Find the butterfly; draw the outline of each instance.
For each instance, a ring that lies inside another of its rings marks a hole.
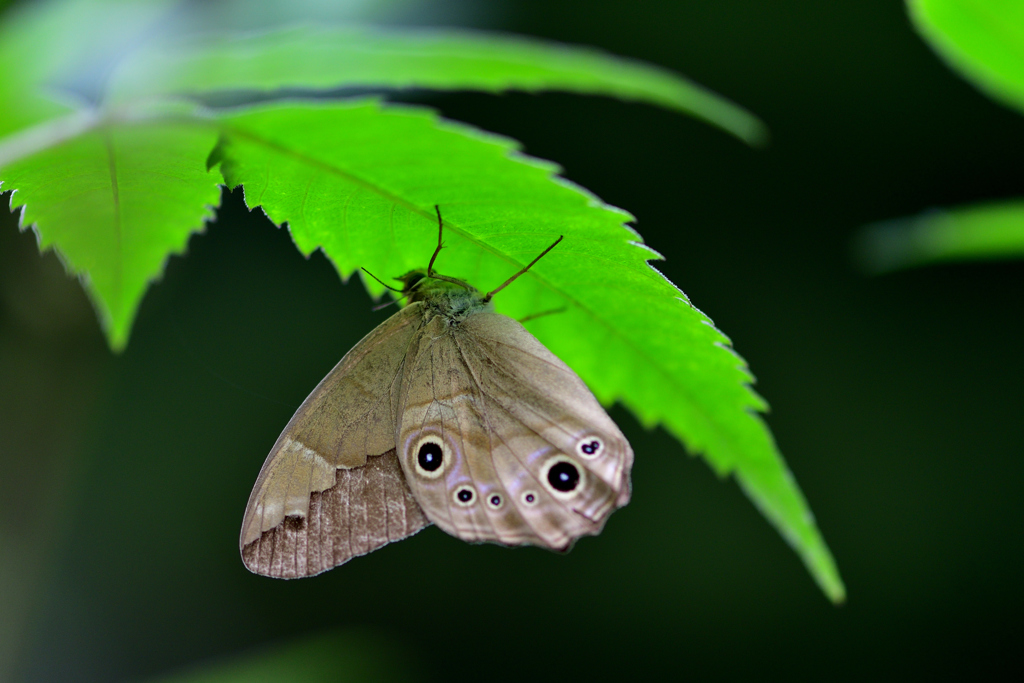
[[[611,513],[629,501],[632,454],[631,446],[580,378],[515,320],[493,311],[492,297],[525,273],[563,238],[486,296],[464,281],[436,273],[433,265],[442,247],[443,224],[438,207],[438,244],[427,267],[397,278],[409,303],[358,342],[302,403],[268,454],[249,498],[239,539],[243,563],[254,573],[281,578],[312,576],[433,525],[468,542],[492,542],[508,546],[531,545],[566,552],[578,537],[599,534]]]

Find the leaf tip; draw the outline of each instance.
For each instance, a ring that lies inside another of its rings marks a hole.
[[[835,560],[816,527],[812,527],[814,531],[814,537],[811,547],[806,547],[798,551],[803,557],[804,562],[816,583],[831,603],[836,606],[845,604],[847,595],[845,585],[839,573]]]
[[[725,130],[738,138],[754,149],[761,150],[767,149],[771,143],[771,134],[768,125],[754,114],[737,106],[737,110],[742,116],[737,115],[728,127],[722,126]]]
[[[128,333],[118,334],[107,333],[108,346],[114,355],[120,355],[126,348],[128,340]]]

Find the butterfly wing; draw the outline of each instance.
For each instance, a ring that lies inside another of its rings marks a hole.
[[[363,467],[338,470],[335,485],[322,492],[314,492],[310,496],[307,514],[301,517],[289,517],[243,548],[242,554],[245,565],[253,572],[278,578],[296,578],[318,574],[345,562],[353,557],[370,552],[388,543],[412,535],[430,523],[416,502],[406,482],[393,449],[380,456],[370,456]]]
[[[492,541],[508,545],[532,544],[559,550],[567,549],[577,537],[599,533],[611,512],[629,501],[629,473],[633,456],[629,444],[579,377],[514,320],[493,312],[478,312],[451,328],[439,317],[431,321],[403,369],[397,441],[398,457],[414,495],[429,519],[450,534],[469,541]]]
[[[394,448],[399,375],[408,349],[422,329],[422,305],[413,303],[394,315],[375,329],[355,346],[322,381],[297,410],[266,459],[249,499],[242,525],[240,544],[244,559],[246,547],[259,541],[263,535],[282,525],[287,518],[306,519],[311,495],[335,487],[338,471],[364,467],[368,456],[383,455]],[[386,524],[386,520],[370,520],[367,524]],[[256,572],[262,564],[249,565]]]

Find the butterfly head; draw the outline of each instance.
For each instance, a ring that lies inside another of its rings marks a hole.
[[[436,274],[428,275],[426,269],[416,269],[396,279],[403,283],[402,293],[407,296],[410,303],[421,302],[438,314],[452,321],[464,319],[467,315],[484,309],[490,306],[478,290],[462,280]]]

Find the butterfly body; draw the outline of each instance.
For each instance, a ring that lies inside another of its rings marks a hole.
[[[539,546],[563,552],[580,536],[598,534],[611,512],[629,502],[632,453],[629,444],[578,376],[516,321],[494,311],[489,299],[462,281],[414,271],[401,278],[411,302],[356,345],[303,403],[269,454],[248,502],[240,542],[244,561],[253,572],[291,578],[314,574],[416,532],[431,522],[464,541]]]

